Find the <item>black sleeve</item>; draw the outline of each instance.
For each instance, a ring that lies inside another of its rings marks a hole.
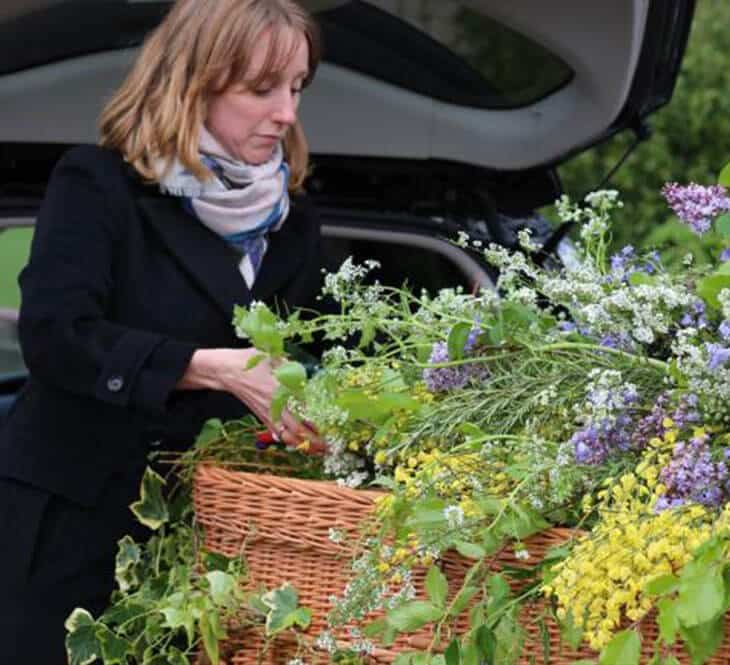
[[[109,183],[109,179],[124,177],[121,169],[116,165],[116,177],[101,149],[88,147],[71,151],[59,163],[51,178],[36,226],[29,263],[20,275],[22,299],[19,330],[24,359],[32,375],[71,393],[89,396],[120,406],[130,405],[153,410],[163,409],[172,390],[184,372],[195,349],[194,345],[170,339],[158,334],[126,327],[108,319],[115,286],[114,275],[116,255],[124,243],[124,206]]]

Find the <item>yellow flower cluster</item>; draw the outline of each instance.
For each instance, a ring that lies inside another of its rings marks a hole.
[[[504,463],[497,461],[486,461],[476,453],[453,454],[435,448],[428,450],[422,450],[407,457],[394,470],[394,478],[408,498],[414,499],[426,495],[436,495],[461,508],[465,518],[479,517],[482,513],[475,498],[487,496],[506,496],[513,486],[513,482],[504,471]]]
[[[570,611],[574,624],[583,629],[584,637],[593,649],[600,650],[609,642],[624,616],[633,621],[641,619],[652,607],[652,599],[643,592],[647,583],[660,575],[678,572],[691,558],[692,552],[709,537],[715,529],[730,525],[730,511],[726,510],[718,517],[699,504],[655,513],[654,505],[665,490],[659,479],[660,470],[668,463],[678,432],[671,428],[662,439],[652,439],[635,471],[607,481],[597,496],[597,505],[587,496],[582,505],[586,511],[597,510],[599,520],[591,533],[581,538],[568,557],[553,569],[557,574],[550,583],[542,586],[546,595],[554,594],[558,602],[558,617],[564,619]]]

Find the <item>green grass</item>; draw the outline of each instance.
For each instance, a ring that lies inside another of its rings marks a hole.
[[[20,301],[20,294],[17,282],[18,274],[27,261],[33,229],[25,228],[20,229],[10,229],[0,233],[0,308],[18,308]]]

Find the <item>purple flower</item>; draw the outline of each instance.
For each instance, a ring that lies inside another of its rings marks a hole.
[[[643,449],[649,440],[656,437],[660,438],[664,437],[666,430],[664,423],[666,419],[672,420],[672,428],[683,429],[688,425],[700,423],[700,415],[696,409],[699,401],[696,395],[690,393],[681,397],[677,406],[673,411],[668,410],[669,402],[669,397],[667,393],[663,393],[657,399],[650,413],[640,419],[632,431],[632,446],[636,449]]]
[[[489,373],[484,363],[474,363],[445,367],[426,368],[423,372],[423,378],[429,391],[434,392],[443,392],[463,388],[468,384],[483,381],[488,377]],[[437,342],[432,347],[429,363],[433,364],[449,362],[448,345],[444,342]],[[481,330],[478,325],[470,331],[464,346],[464,352],[468,356],[474,349]]]
[[[721,253],[720,257],[720,261],[725,262],[730,261],[730,248],[725,248]]]
[[[627,426],[630,422],[631,418],[625,417],[615,420],[606,419],[592,423],[574,433],[569,442],[573,445],[575,461],[582,465],[596,465],[601,464],[615,452],[628,450],[631,446],[631,437]]]
[[[723,340],[727,341],[730,340],[730,321],[726,320],[723,320],[718,328],[718,331]]]
[[[611,256],[610,261],[611,271],[622,275],[627,272],[628,269],[635,258],[635,251],[633,246],[627,245],[622,248],[619,252]]]
[[[693,327],[700,330],[706,328],[708,324],[705,305],[703,302],[698,300],[691,305],[690,309],[685,312],[679,322],[680,326],[685,327]]]
[[[625,332],[618,333],[609,333],[603,336],[599,341],[600,346],[626,351],[630,351],[634,349],[635,345],[633,340],[629,334]]]
[[[706,434],[692,438],[689,442],[679,441],[674,448],[672,460],[661,472],[660,478],[667,488],[655,505],[655,510],[658,511],[679,506],[687,502],[697,503],[707,506],[720,506],[728,500],[728,470],[724,460],[714,460],[709,442],[710,436]],[[727,459],[728,448],[723,450],[723,458]]]
[[[720,344],[712,343],[706,343],[705,346],[709,354],[708,369],[715,370],[725,365],[730,359],[730,348],[724,346]]]
[[[693,183],[683,186],[673,182],[665,184],[661,191],[670,206],[680,220],[689,226],[700,235],[708,231],[714,218],[719,214],[730,210],[730,203],[725,188],[720,185],[704,186]]]

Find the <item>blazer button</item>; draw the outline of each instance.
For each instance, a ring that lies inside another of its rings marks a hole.
[[[107,387],[110,392],[117,392],[121,391],[124,386],[124,381],[122,377],[118,376],[112,376],[107,382]]]

